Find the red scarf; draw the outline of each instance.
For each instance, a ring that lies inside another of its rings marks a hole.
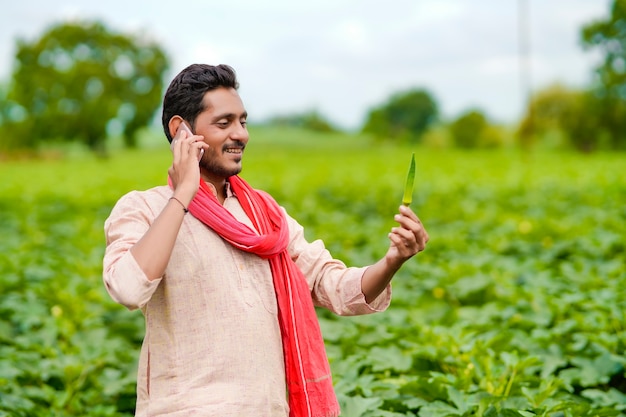
[[[333,388],[330,369],[319,325],[306,279],[289,255],[287,248],[289,241],[289,232],[286,218],[282,210],[269,194],[252,188],[238,176],[231,176],[229,180],[231,188],[238,199],[246,215],[250,218],[258,233],[236,219],[219,202],[207,184],[201,179],[199,190],[189,206],[189,211],[197,218],[236,248],[255,254],[269,261],[273,277],[273,281],[279,309],[278,318],[281,331],[285,362],[287,387],[289,396],[290,417],[337,417],[340,411]]]

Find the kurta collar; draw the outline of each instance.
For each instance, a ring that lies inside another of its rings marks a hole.
[[[225,181],[225,194],[226,198],[232,197],[234,194],[233,192],[229,181]],[[217,198],[218,196],[216,188],[211,182],[206,182],[205,180],[205,182],[211,191],[213,195]]]

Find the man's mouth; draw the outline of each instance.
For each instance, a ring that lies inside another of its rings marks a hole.
[[[243,150],[243,148],[237,147],[227,147],[229,148],[225,148],[224,152],[226,153],[235,154],[242,154]]]
[[[233,145],[223,147],[223,152],[226,153],[240,155],[242,154],[245,147],[245,145],[241,144],[237,144]]]

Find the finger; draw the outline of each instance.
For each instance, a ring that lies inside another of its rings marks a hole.
[[[189,138],[191,135],[187,134],[189,133],[182,129],[180,129],[176,134],[174,137],[174,140],[178,142],[180,142],[185,139]]]
[[[423,227],[420,227],[415,230],[411,230],[412,233],[418,245],[425,245],[428,239],[428,235],[426,231]]]
[[[211,147],[204,142],[202,136],[194,136],[195,140],[190,142],[188,151],[190,155],[195,155],[199,160],[205,152]]]
[[[419,218],[418,217],[413,211],[410,207],[402,205],[400,206],[399,207],[399,213],[402,215],[412,219],[413,220],[419,222]]]
[[[180,141],[182,142],[181,147],[180,158],[175,160],[181,163],[190,163],[190,161],[198,162],[203,158],[204,153],[211,147],[203,141],[203,136],[194,135]]]
[[[396,214],[393,219],[403,228],[409,230],[414,233],[418,233],[420,229],[423,229],[423,226],[420,220],[416,218],[404,216],[400,214]]]
[[[400,249],[407,247],[407,244],[404,238],[398,233],[394,230],[392,229],[388,236],[390,240],[393,245]]]
[[[414,255],[421,250],[419,246],[415,241],[416,240],[407,239],[399,234],[392,231],[389,235],[389,238],[391,242],[391,246],[395,248],[401,257],[407,259]]]
[[[176,165],[180,162],[181,154],[181,150],[182,142],[179,138],[175,137],[172,142],[171,149],[172,149],[173,157],[173,164]]]
[[[428,233],[427,232],[423,227],[419,227],[418,229],[413,231],[414,238],[417,244],[421,251],[424,248],[429,239]]]
[[[194,143],[197,151],[197,157],[198,161],[200,161],[204,155],[206,150],[207,150],[211,147],[209,145],[201,141]]]
[[[403,254],[409,254],[413,251],[416,246],[415,242],[415,238],[404,234],[404,230],[400,228],[393,228],[391,232],[389,237],[393,245],[395,245],[399,252]]]
[[[425,246],[429,239],[428,234],[425,229],[420,223],[420,225],[414,224],[414,227],[396,227],[392,229],[392,232],[396,233],[402,240],[405,243],[409,246],[416,245],[419,251],[423,250]]]
[[[197,137],[188,133],[187,131],[181,130],[175,139],[176,143],[174,146],[175,156],[175,161],[181,162],[189,157],[194,150],[193,155],[197,156],[197,151],[193,144],[196,141]]]
[[[173,153],[178,141],[177,140],[177,139],[175,135],[172,139],[172,141],[170,143],[170,149],[172,152]]]
[[[171,148],[173,152],[176,149],[180,150],[183,140],[187,138],[187,132],[181,129],[180,129],[174,137],[171,143]]]

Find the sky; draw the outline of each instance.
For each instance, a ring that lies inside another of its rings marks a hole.
[[[453,119],[471,108],[481,109],[496,123],[514,123],[522,117],[530,88],[536,90],[558,82],[576,89],[589,85],[601,57],[597,51],[585,51],[580,43],[580,28],[587,23],[608,17],[611,0],[318,0],[305,2],[294,0],[188,0],[184,2],[152,0],[31,0],[5,1],[0,16],[0,82],[8,82],[13,67],[16,38],[34,42],[50,25],[69,20],[100,20],[113,31],[150,37],[164,48],[171,60],[166,82],[190,63],[228,64],[235,68],[240,82],[240,93],[252,123],[272,116],[317,111],[339,127],[356,130],[362,126],[369,110],[386,102],[392,94],[415,88],[425,88],[434,97],[444,118]]]

